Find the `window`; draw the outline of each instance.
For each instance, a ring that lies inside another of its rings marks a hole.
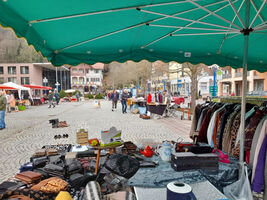
[[[8,77],[8,82],[18,83],[17,82],[17,78],[15,77]]]
[[[84,69],[79,69],[79,73],[84,73]]]
[[[95,69],[94,72],[94,73],[98,74],[99,72],[100,71]]]
[[[78,70],[76,69],[72,69],[72,73],[78,73]]]
[[[4,78],[2,76],[0,79],[0,84],[3,84],[4,82]]]
[[[100,78],[91,78],[91,82],[100,82]]]
[[[0,66],[0,74],[4,74],[4,71],[3,66]]]
[[[27,66],[21,66],[20,69],[20,73],[23,74],[29,74],[29,67]]]
[[[89,69],[86,69],[86,73],[89,74]]]
[[[207,90],[207,83],[205,82],[200,82],[200,90]]]
[[[30,83],[30,78],[28,77],[21,77],[21,85],[29,85]]]
[[[8,74],[16,74],[16,66],[8,66]]]

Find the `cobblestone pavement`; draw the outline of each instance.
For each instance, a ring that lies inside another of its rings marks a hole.
[[[135,115],[130,113],[124,114],[121,113],[121,104],[118,104],[118,109],[113,112],[111,110],[111,102],[101,101],[101,108],[95,108],[92,100],[83,102],[61,103],[58,107],[48,109],[46,105],[35,107],[31,107],[24,112],[10,113],[6,114],[6,129],[0,131],[0,183],[17,173],[21,165],[27,162],[36,149],[49,144],[61,144],[68,143],[75,144],[76,138],[76,130],[82,126],[88,128],[89,134],[89,138],[100,137],[100,130],[109,129],[112,125],[122,131],[124,141],[130,140],[136,142],[145,141],[149,139],[153,139],[158,142],[165,140],[175,140],[179,137],[183,137],[186,141],[190,140],[188,136],[190,131],[191,121],[171,118],[144,120],[139,118],[139,115]],[[57,118],[61,121],[66,121],[70,126],[66,128],[61,128],[53,129],[47,120]],[[55,140],[54,136],[60,134],[69,134],[69,138]]]

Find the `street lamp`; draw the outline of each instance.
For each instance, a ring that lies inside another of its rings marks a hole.
[[[45,77],[44,76],[43,81],[45,87],[48,82],[48,79]],[[45,91],[45,96],[46,94],[46,89]]]

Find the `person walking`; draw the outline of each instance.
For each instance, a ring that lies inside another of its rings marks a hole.
[[[6,110],[8,114],[9,113],[11,112],[10,104],[11,98],[10,91],[8,91],[6,95],[7,103],[7,104],[6,108],[7,106]]]
[[[7,100],[5,94],[5,92],[4,91],[0,91],[0,130],[7,128],[5,126],[5,115]]]
[[[127,108],[127,104],[128,96],[128,91],[125,89],[121,96],[122,110],[123,115],[124,113],[128,113],[126,112]]]
[[[77,102],[79,102],[79,92],[77,90],[76,95]]]
[[[56,104],[58,105],[60,100],[60,97],[58,91],[57,93],[57,89],[55,89],[54,92],[54,96],[56,100]]]
[[[54,109],[55,106],[53,102],[53,99],[54,95],[50,89],[49,91],[48,97],[49,103],[49,107],[47,108],[51,108],[52,105]]]
[[[112,111],[114,111],[114,108],[117,109],[117,102],[119,98],[119,94],[115,89],[111,95],[110,100],[112,100]]]

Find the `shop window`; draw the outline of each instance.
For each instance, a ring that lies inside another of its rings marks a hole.
[[[28,77],[21,77],[21,85],[29,85],[30,83],[30,78]]]
[[[264,91],[264,80],[262,79],[260,80],[254,80],[254,91]]]
[[[0,74],[4,74],[4,71],[3,66],[0,66]]]
[[[29,67],[27,66],[21,66],[20,69],[20,73],[23,74],[29,74]]]
[[[3,84],[4,82],[4,78],[2,76],[0,79],[0,84]]]
[[[17,82],[17,78],[15,77],[8,77],[8,82],[18,83]]]
[[[8,74],[16,74],[16,66],[8,66]]]

